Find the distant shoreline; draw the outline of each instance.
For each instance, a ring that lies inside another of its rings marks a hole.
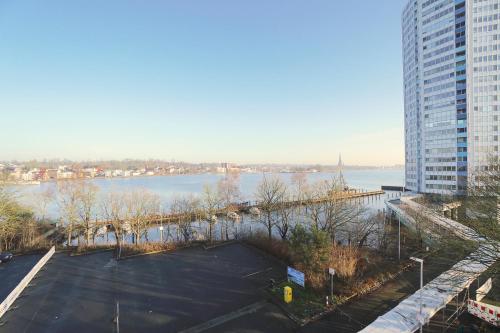
[[[222,176],[226,173],[214,172],[188,172],[186,173],[163,174],[149,175],[143,174],[135,176],[124,176],[102,177],[72,178],[50,179],[46,180],[24,181],[0,181],[0,185],[15,186],[29,186],[40,185],[43,183],[47,183],[71,181],[84,181],[101,180],[124,179],[138,179],[142,178],[165,177],[187,176],[204,175],[220,175]],[[329,173],[333,174],[337,172],[336,170],[329,170],[325,171],[280,171],[276,172],[270,171],[240,172],[236,172],[239,174],[259,174],[263,173],[286,174],[303,173],[308,174]],[[361,167],[357,168],[345,168],[344,171],[354,171],[381,170],[401,170],[405,167],[369,167],[363,168]]]

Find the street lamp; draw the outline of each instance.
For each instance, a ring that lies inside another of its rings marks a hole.
[[[401,217],[398,213],[398,259],[400,262],[401,258]]]
[[[420,331],[421,333],[423,332],[422,315],[422,306],[423,278],[423,264],[424,260],[419,258],[414,257],[410,257],[410,259],[419,263],[420,263],[420,308],[419,313]]]

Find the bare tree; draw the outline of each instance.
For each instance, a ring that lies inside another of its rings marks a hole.
[[[241,194],[239,188],[239,174],[234,172],[228,172],[224,178],[220,179],[217,185],[217,194],[223,206],[227,213],[233,211],[234,211],[234,204],[241,198]]]
[[[197,208],[197,199],[191,195],[189,196],[180,196],[176,197],[172,200],[171,207],[171,212],[177,219],[177,229],[181,234],[183,238],[184,242],[188,242],[192,239],[194,232],[193,233],[192,223],[193,217],[196,212]]]
[[[300,213],[300,206],[292,206],[288,204],[294,200],[294,194],[290,193],[290,192],[287,186],[283,195],[280,202],[282,203],[278,204],[278,208],[276,213],[277,217],[275,225],[281,238],[284,240],[288,238],[289,231],[293,228],[295,220]]]
[[[380,225],[384,223],[382,214],[371,214],[367,216],[362,216],[352,221],[347,225],[348,241],[348,245],[354,244],[359,248],[361,248],[367,244],[370,236],[379,233],[381,229]]]
[[[79,217],[78,211],[79,209],[79,190],[76,182],[70,181],[66,181],[58,183],[58,198],[57,196],[58,204],[60,209],[61,217],[65,226],[67,234],[67,246],[71,246],[74,232],[78,229]]]
[[[291,180],[292,187],[291,192],[293,199],[297,201],[302,205],[303,201],[307,199],[307,195],[306,194],[308,190],[309,185],[308,184],[307,173],[303,172],[297,172],[292,175]]]
[[[95,225],[93,217],[95,217],[96,212],[97,204],[96,196],[98,191],[98,187],[90,182],[82,181],[76,182],[77,188],[76,187],[77,195],[78,206],[77,208],[86,239],[86,245],[89,246],[92,238],[92,241],[97,230],[97,226]]]
[[[33,195],[35,196],[33,201],[34,207],[35,210],[38,216],[40,221],[44,221],[47,217],[48,209],[50,205],[54,200],[55,198],[55,194],[53,188],[48,188],[44,190]]]
[[[124,200],[124,194],[115,192],[110,192],[103,196],[100,202],[101,204],[101,215],[105,220],[108,223],[112,226],[112,230],[115,236],[117,249],[119,249],[118,254],[118,258],[120,258],[122,241],[128,230],[125,224],[126,212]]]
[[[217,214],[220,209],[221,204],[221,200],[217,192],[213,187],[209,185],[204,185],[203,190],[201,202],[201,206],[203,213],[204,220],[208,223],[208,236],[210,242],[213,243],[213,230],[214,226],[217,221]]]
[[[147,238],[147,232],[153,215],[157,215],[159,207],[159,196],[146,190],[137,190],[126,194],[125,197],[125,204],[129,223],[132,230],[132,234],[134,235],[134,242],[137,246],[143,236]]]
[[[264,174],[262,180],[259,184],[256,191],[255,197],[262,212],[257,220],[267,228],[269,240],[272,238],[272,230],[276,222],[277,217],[275,212],[284,205],[284,200],[287,190],[287,186],[280,177],[276,175],[268,176]]]
[[[329,180],[321,181],[313,185],[311,189],[308,193],[308,206],[307,215],[315,227],[329,234],[333,243],[335,243],[336,234],[349,223],[354,221],[361,217],[366,211],[366,207],[354,200],[345,199],[341,196],[342,188],[340,181],[335,178]]]
[[[221,220],[222,222],[226,240],[229,239],[229,233],[228,231],[230,223],[234,223],[234,220],[226,218],[228,214],[237,210],[236,202],[240,201],[241,195],[239,188],[239,174],[235,172],[228,172],[223,179],[220,180],[217,185],[217,194],[221,202],[222,208],[226,215],[226,217]]]

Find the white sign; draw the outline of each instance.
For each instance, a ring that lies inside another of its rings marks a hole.
[[[491,290],[492,286],[492,280],[490,277],[481,287],[477,289],[476,296],[476,301],[481,301],[488,293]]]
[[[159,228],[160,231],[163,231],[164,229],[163,225],[162,227],[161,225]]]
[[[329,274],[331,275],[335,275],[335,270],[333,268],[329,268]]]
[[[293,267],[287,267],[287,276],[288,280],[293,282],[303,287],[305,287],[305,278],[304,273],[301,272],[292,268]]]

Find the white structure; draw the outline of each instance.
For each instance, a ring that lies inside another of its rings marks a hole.
[[[475,171],[485,167],[488,163],[490,156],[498,157],[498,144],[500,75],[498,63],[500,46],[499,13],[500,0],[410,0],[404,8],[402,16],[405,128],[406,188],[416,192],[449,194],[462,192],[466,189],[467,181]]]
[[[362,333],[409,333],[416,332],[423,325],[429,323],[430,319],[434,316],[471,284],[500,258],[499,244],[487,241],[473,230],[459,223],[427,209],[414,201],[414,197],[409,197],[402,196],[401,201],[408,209],[419,212],[430,221],[436,225],[454,234],[459,238],[479,244],[479,248],[434,279],[386,313],[359,332]],[[413,218],[397,204],[386,200],[387,207],[390,211],[394,212],[403,220],[411,224],[415,224]]]

